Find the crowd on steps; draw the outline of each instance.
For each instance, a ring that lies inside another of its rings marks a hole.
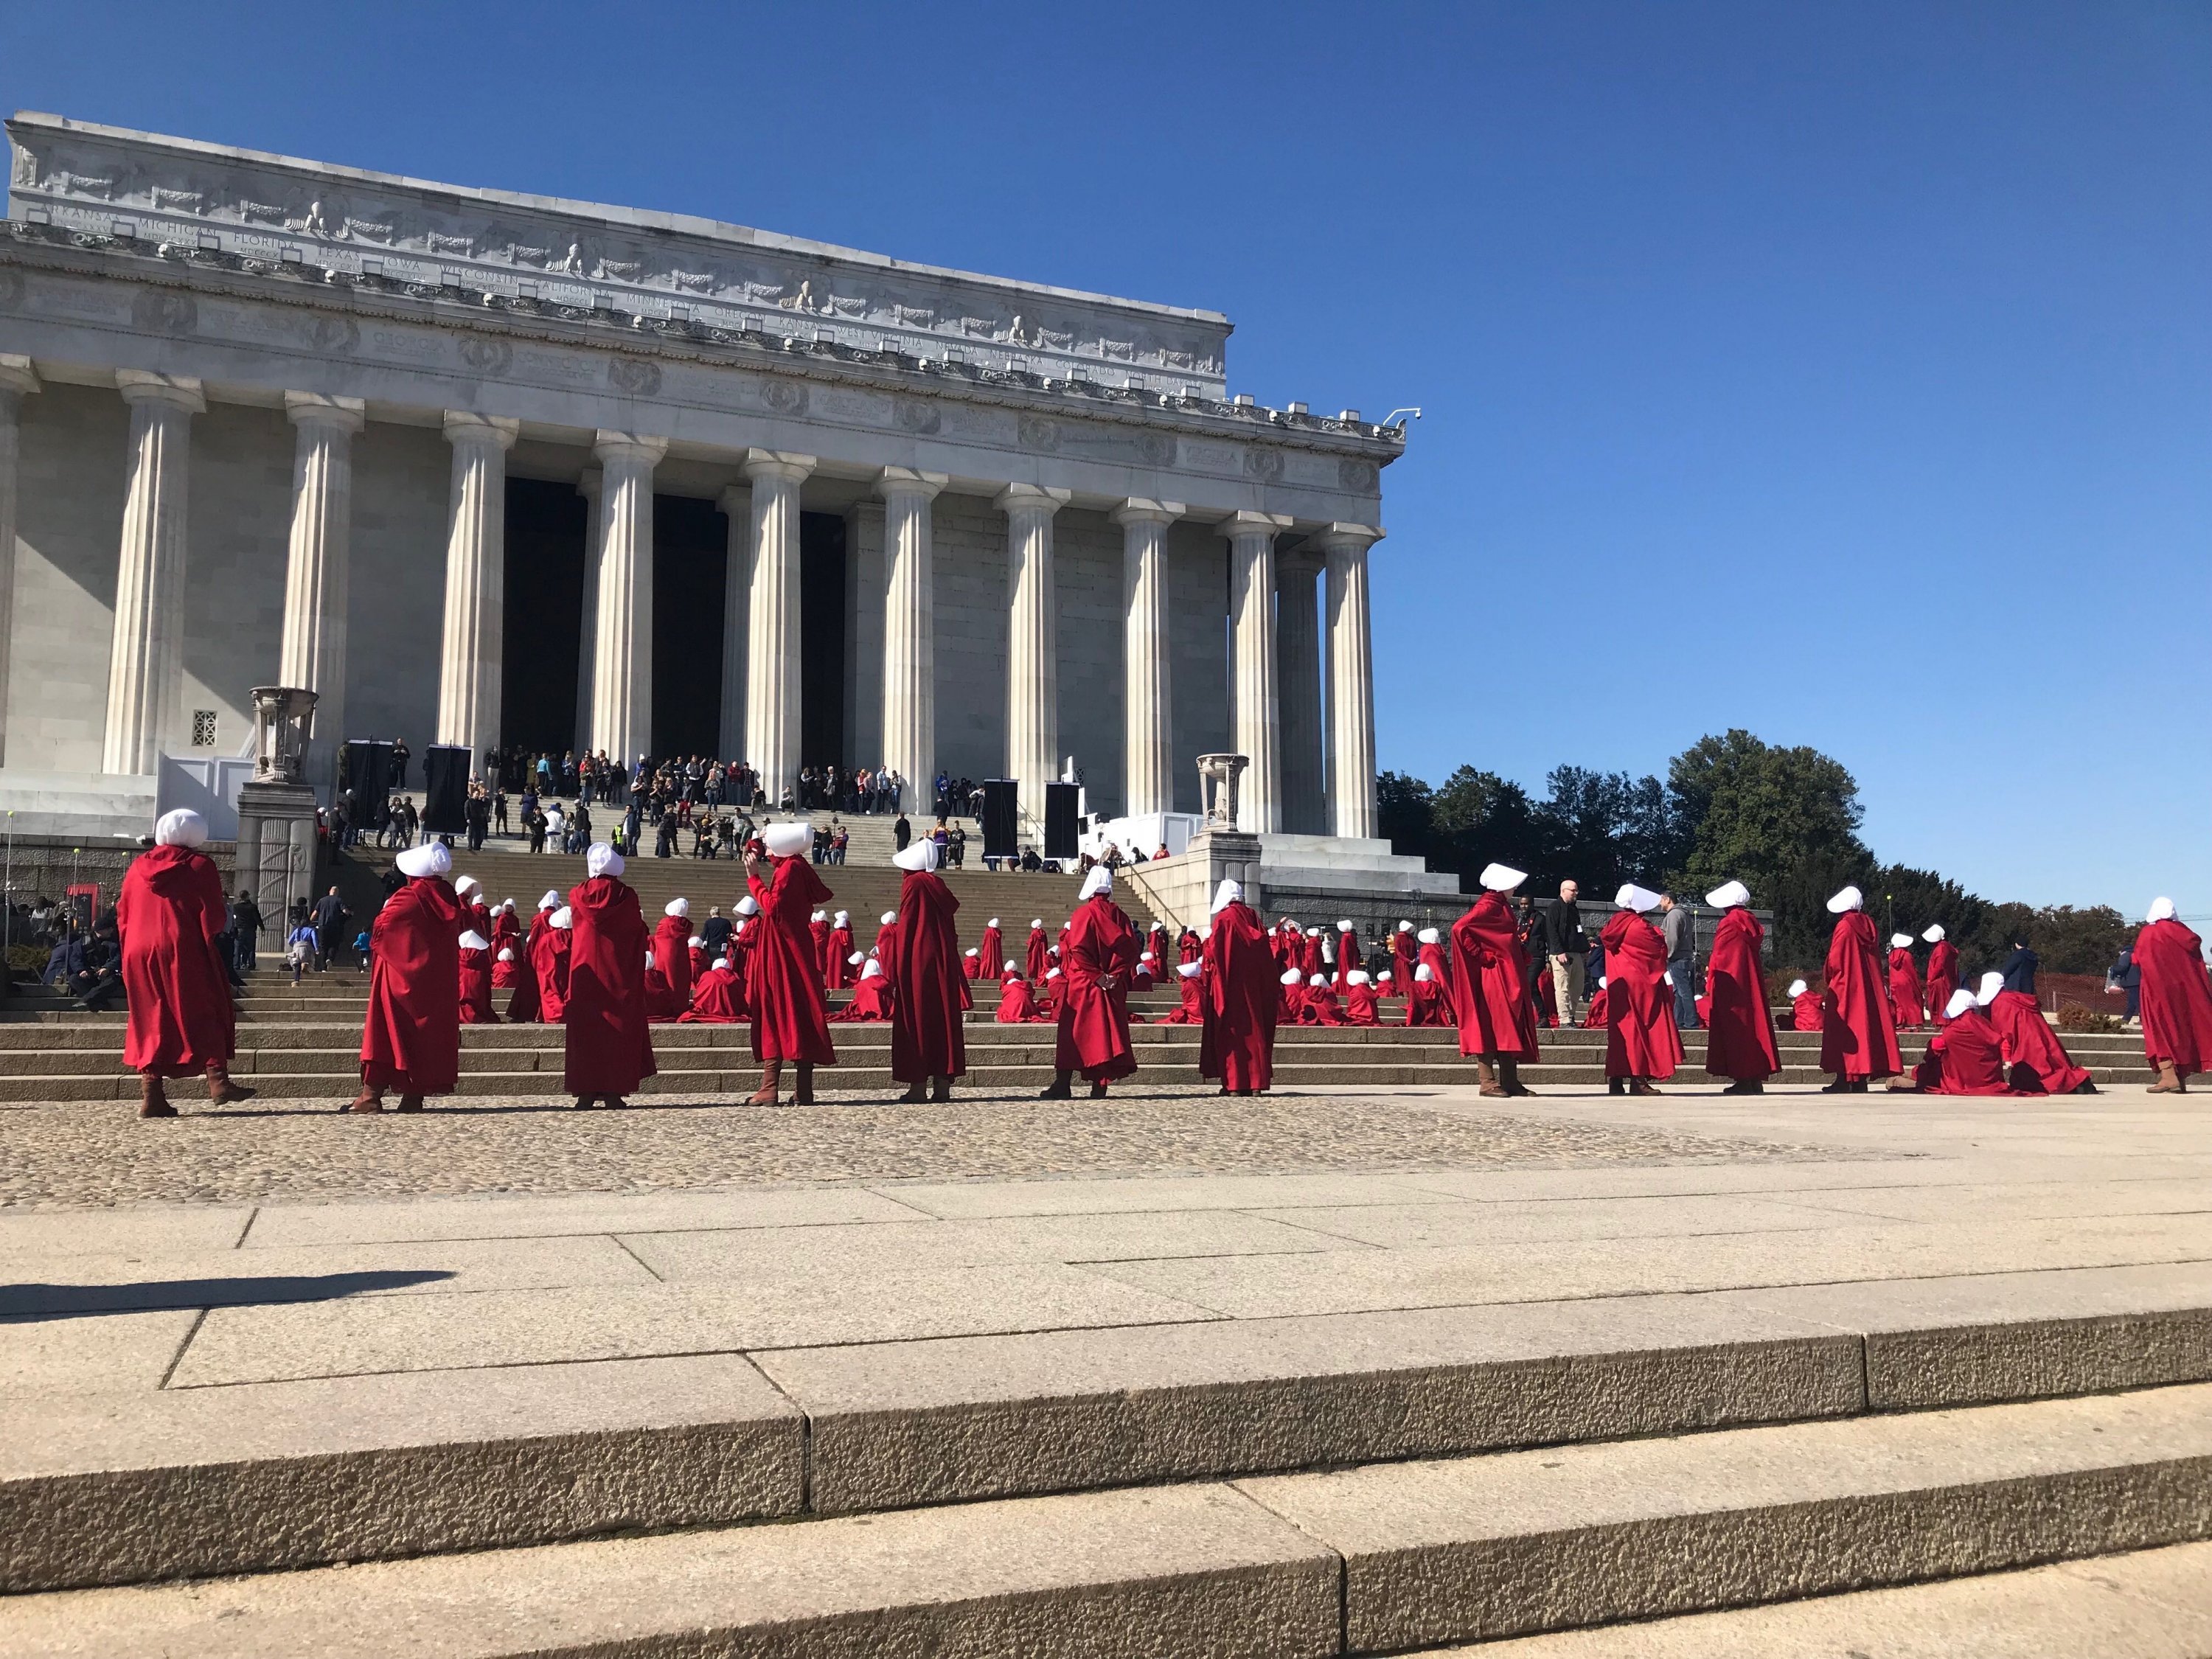
[[[884,1022],[902,1103],[945,1102],[967,1068],[963,1027],[980,985],[996,990],[998,1021],[1054,1025],[1054,1075],[1043,1097],[1069,1099],[1079,1075],[1095,1099],[1137,1070],[1130,993],[1171,982],[1181,994],[1164,1022],[1200,1026],[1199,1075],[1239,1096],[1269,1089],[1276,1031],[1284,1025],[1379,1025],[1396,1002],[1405,1025],[1454,1026],[1485,1096],[1528,1094],[1520,1067],[1539,1058],[1539,1030],[1580,1014],[1572,975],[1539,975],[1530,940],[1580,934],[1571,883],[1545,912],[1510,899],[1526,875],[1495,862],[1480,873],[1481,894],[1448,931],[1401,922],[1385,945],[1364,952],[1351,920],[1325,930],[1285,917],[1266,927],[1235,880],[1221,882],[1202,927],[1142,933],[1114,900],[1114,870],[1093,866],[1056,937],[1036,916],[1017,957],[994,916],[972,947],[961,947],[957,899],[937,872],[942,848],[927,837],[900,850],[901,895],[865,946],[815,861],[810,823],[771,823],[744,849],[746,896],[696,926],[684,897],[649,923],[614,846],[592,844],[580,884],[545,893],[526,920],[511,898],[495,908],[441,841],[405,849],[396,883],[368,929],[371,978],[353,1112],[410,1111],[458,1088],[460,1025],[502,1020],[563,1026],[565,1090],[578,1108],[620,1107],[655,1073],[651,1025],[665,1021],[744,1024],[763,1076],[747,1104],[811,1103],[818,1068],[837,1064],[833,1024]],[[1796,1030],[1819,1029],[1828,1092],[2057,1093],[2094,1091],[2025,989],[2000,970],[1970,988],[1949,982],[1938,927],[1928,982],[1920,981],[1903,934],[1884,949],[1856,888],[1828,901],[1836,919],[1819,997],[1798,981],[1786,1017]],[[125,879],[115,916],[129,1016],[124,1060],[143,1079],[142,1116],[174,1116],[165,1081],[202,1073],[217,1104],[249,1097],[227,1072],[235,1045],[226,902],[198,813],[167,812]],[[1646,1095],[1682,1064],[1680,1000],[1666,896],[1626,884],[1591,951],[1601,960],[1585,1022],[1607,1031],[1607,1075],[1616,1091]],[[1693,1017],[1707,1031],[1704,1070],[1736,1092],[1758,1092],[1782,1070],[1749,890],[1732,880],[1705,896],[1721,915]],[[2212,1065],[2212,987],[2199,939],[2160,898],[2133,945],[2146,1052],[2164,1093]],[[1940,992],[1926,1057],[1907,1073],[1897,1032]]]

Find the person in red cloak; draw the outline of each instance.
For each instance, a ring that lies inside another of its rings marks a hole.
[[[163,815],[155,827],[155,846],[132,860],[122,884],[116,911],[128,1012],[124,1064],[142,1076],[141,1118],[177,1116],[165,1093],[164,1079],[205,1073],[210,1102],[221,1105],[249,1099],[253,1091],[231,1081],[227,1066],[235,1051],[235,1018],[228,971],[214,940],[229,928],[221,877],[212,861],[198,850],[207,838],[207,823],[198,813],[182,808]]]
[[[1432,963],[1426,962],[1418,963],[1407,993],[1407,1026],[1440,1026],[1450,1024],[1449,998]]]
[[[1787,993],[1790,1001],[1792,1029],[1802,1032],[1820,1032],[1824,1026],[1823,996],[1809,989],[1806,981],[1801,978],[1793,981]]]
[[[420,1112],[426,1095],[452,1093],[457,1089],[460,1025],[464,1018],[460,939],[482,936],[454,930],[468,909],[445,878],[451,866],[450,851],[441,842],[402,851],[396,866],[406,880],[387,898],[372,924],[372,963],[369,995],[360,1050],[361,1092],[347,1109],[356,1114],[382,1113],[386,1091],[398,1089],[401,1112]]]
[[[1113,873],[1101,864],[1087,873],[1066,932],[1055,1044],[1054,1079],[1041,1094],[1041,1098],[1069,1099],[1073,1073],[1079,1068],[1090,1083],[1091,1098],[1105,1098],[1110,1081],[1133,1073],[1138,1065],[1131,1042],[1126,987],[1140,951],[1136,928],[1112,899]]]
[[[1749,908],[1750,893],[1742,882],[1731,880],[1706,895],[1706,902],[1723,912],[1716,928],[1708,962],[1706,1005],[1702,1016],[1708,1030],[1704,1067],[1711,1077],[1731,1079],[1726,1094],[1762,1094],[1765,1081],[1781,1071],[1773,1021],[1767,1000],[1762,957],[1764,928]]]
[[[832,948],[830,920],[827,910],[817,908],[810,915],[809,929],[814,948],[821,982],[826,987],[829,980],[830,954]]]
[[[499,1024],[492,997],[494,974],[488,939],[471,929],[460,934],[457,942],[457,976],[460,1024]]]
[[[847,989],[852,984],[853,972],[851,959],[855,949],[855,941],[848,911],[839,910],[835,913],[830,936],[829,959],[823,981],[828,990]]]
[[[852,996],[843,1006],[826,1014],[829,1024],[891,1023],[895,1018],[895,989],[878,957],[866,957]]]
[[[1032,983],[1040,985],[1052,964],[1049,958],[1050,942],[1040,918],[1033,920],[1025,946],[1024,967],[1026,976]]]
[[[1059,1010],[1065,989],[1065,980],[1060,968],[1054,966],[1048,969],[1045,976],[1037,987],[1037,1007],[1057,1022]]]
[[[2008,1085],[1999,1031],[1980,1008],[1972,989],[1956,990],[1946,1008],[1943,1026],[1929,1040],[1925,1057],[1913,1072],[1913,1085],[1919,1092],[1951,1095],[1998,1096],[2014,1092]]]
[[[718,958],[694,981],[692,1006],[678,1018],[680,1022],[728,1024],[740,1023],[748,1017],[740,994],[738,977],[726,957]]]
[[[1385,969],[1376,978],[1374,991],[1378,1001],[1378,1016],[1389,1012],[1380,1008],[1380,1002],[1384,1000],[1400,997],[1405,994],[1403,987],[1407,981],[1400,981],[1393,969]]]
[[[1355,969],[1347,976],[1345,991],[1345,1022],[1347,1026],[1376,1027],[1381,1024],[1379,1006],[1370,975],[1364,969]]]
[[[1431,970],[1431,976],[1448,1007],[1451,1005],[1453,976],[1443,952],[1440,929],[1432,926],[1423,927],[1417,933],[1416,965],[1427,965]]]
[[[1001,995],[995,1022],[1000,1024],[1048,1023],[1052,1017],[1042,1011],[1030,988],[1022,976],[1019,964],[1009,962],[1005,965],[1002,974]]]
[[[1929,1016],[1937,1024],[1943,1023],[1952,994],[1959,987],[1959,952],[1948,941],[1942,926],[1936,923],[1926,929],[1921,937],[1932,946],[1925,974],[1924,1002]]]
[[[972,1001],[962,971],[956,919],[959,902],[936,871],[941,850],[934,838],[923,836],[894,855],[894,863],[904,872],[887,971],[892,989],[891,1072],[895,1080],[908,1085],[900,1103],[945,1103],[951,1101],[952,1080],[965,1074],[964,1012]]]
[[[1557,1029],[1560,1023],[1558,1012],[1557,994],[1552,976],[1548,972],[1540,972],[1536,975],[1538,1011],[1541,1024],[1547,1029]]]
[[[1331,964],[1325,960],[1320,928],[1308,928],[1300,942],[1299,963],[1310,982],[1313,975],[1328,972]]]
[[[1984,975],[1973,998],[1999,1034],[2011,1091],[2022,1094],[2094,1094],[2100,1092],[2088,1071],[2075,1064],[2031,994],[2005,988],[2003,974],[1993,971]]]
[[[885,911],[879,918],[879,931],[869,951],[870,956],[887,963],[891,959],[893,940],[897,922],[897,911]]]
[[[985,984],[997,983],[1003,978],[1006,962],[1004,942],[999,918],[994,916],[988,920],[979,939],[977,981]]]
[[[524,982],[525,976],[518,964],[516,947],[510,945],[499,949],[494,957],[492,969],[492,986],[495,991],[504,989],[512,993]]]
[[[1879,963],[1875,926],[1863,912],[1863,896],[1854,884],[1843,889],[1827,902],[1828,910],[1838,917],[1826,960],[1820,1068],[1834,1075],[1824,1093],[1864,1092],[1870,1079],[1898,1078],[1904,1069],[1890,1000]],[[1909,1090],[1911,1084],[1897,1081],[1891,1087]]]
[[[808,860],[813,836],[810,823],[803,820],[768,826],[762,837],[768,859],[755,859],[747,865],[750,890],[761,911],[746,931],[754,935],[749,988],[752,1052],[763,1064],[763,1082],[748,1104],[777,1105],[782,1066],[790,1062],[795,1072],[794,1104],[812,1104],[814,1067],[837,1063],[830,1033],[825,995],[814,971],[808,920],[811,909],[832,896]]]
[[[491,916],[480,883],[472,876],[462,875],[451,884],[463,908],[458,931],[473,931],[488,939],[492,931]]]
[[[690,970],[692,984],[696,987],[698,977],[707,970],[709,965],[706,952],[703,936],[694,934],[687,941],[686,954]]]
[[[1518,1079],[1518,1065],[1539,1058],[1533,1007],[1527,994],[1528,964],[1519,939],[1517,920],[1506,896],[1526,879],[1526,872],[1492,861],[1478,878],[1484,891],[1451,929],[1452,953],[1458,969],[1448,981],[1453,1010],[1459,1029],[1461,1054],[1476,1058],[1480,1094],[1494,1097],[1529,1093]]]
[[[2140,973],[2138,1006],[2147,1059],[2158,1075],[2149,1093],[2185,1093],[2187,1077],[2212,1066],[2212,978],[2209,978],[2199,936],[2178,920],[2172,899],[2161,896],[2154,902],[2136,938],[2131,960]]]
[[[548,935],[551,934],[550,916],[559,906],[558,892],[549,890],[540,900],[527,933],[523,935],[515,951],[515,983],[506,1012],[509,1023],[543,1023],[544,1016],[541,1003],[539,961],[545,950]]]
[[[1277,1025],[1304,1024],[1304,1015],[1306,1000],[1305,977],[1297,967],[1285,969],[1277,977]]]
[[[1274,959],[1265,929],[1237,881],[1224,879],[1215,890],[1201,962],[1180,967],[1178,974],[1189,975],[1196,968],[1201,1029],[1199,1070],[1201,1079],[1218,1079],[1225,1095],[1252,1096],[1267,1092],[1272,1086],[1272,1054],[1279,1013]]]
[[[1893,933],[1886,965],[1889,996],[1898,1030],[1917,1029],[1925,1022],[1926,1012],[1923,993],[1911,948],[1912,941],[1909,934]]]
[[[1179,1006],[1169,1013],[1158,1017],[1152,1023],[1162,1024],[1200,1025],[1204,1023],[1205,963],[1201,962],[1180,964],[1173,970],[1179,994]]]
[[[1395,983],[1401,987],[1411,984],[1418,961],[1414,929],[1410,921],[1401,920],[1391,939],[1393,962],[1392,971]]]
[[[1608,1028],[1610,1004],[1605,994],[1607,988],[1606,978],[1601,974],[1597,979],[1595,989],[1591,993],[1584,1023],[1585,1029],[1597,1030]],[[1609,1091],[1620,1092],[1620,1086],[1611,1086]]]
[[[651,950],[660,983],[647,1010],[650,1020],[673,1021],[690,1006],[692,975],[690,951],[690,928],[688,898],[679,896],[669,901],[653,933]]]
[[[1200,960],[1203,954],[1204,942],[1194,929],[1185,927],[1177,935],[1176,947],[1178,966]]]
[[[981,967],[980,947],[969,947],[963,952],[961,969],[963,977],[972,983],[980,978]]]
[[[489,935],[495,961],[499,951],[514,947],[520,940],[520,927],[514,899],[508,897],[492,914],[492,930]]]
[[[1347,984],[1350,973],[1364,966],[1355,926],[1349,919],[1341,919],[1336,925],[1333,978],[1338,992],[1341,994]]]
[[[1647,914],[1659,906],[1660,895],[1628,883],[1615,896],[1616,912],[1601,933],[1606,970],[1607,1050],[1606,1067],[1609,1088],[1620,1084],[1630,1095],[1654,1094],[1653,1082],[1670,1078],[1684,1055],[1675,1018],[1665,940]]]
[[[656,1070],[647,1023],[644,979],[649,938],[635,892],[621,880],[625,861],[610,845],[599,842],[590,846],[586,857],[586,879],[568,894],[572,926],[564,1012],[565,1040],[564,1086],[580,1109],[599,1101],[617,1109]]]
[[[1307,976],[1304,1003],[1299,1023],[1328,1027],[1341,1027],[1346,1023],[1334,981],[1327,973],[1316,973]]]

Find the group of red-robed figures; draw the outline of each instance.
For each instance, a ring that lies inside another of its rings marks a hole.
[[[124,1062],[143,1079],[143,1117],[174,1116],[163,1082],[204,1073],[215,1104],[249,1097],[228,1075],[236,1042],[228,975],[214,943],[227,926],[222,884],[198,813],[168,812],[125,877],[116,908],[129,1012]],[[690,981],[688,918],[675,906],[651,940],[618,854],[596,844],[565,907],[548,894],[515,969],[514,1017],[558,1018],[566,1027],[565,1085],[578,1105],[618,1104],[653,1072],[647,965],[670,993]],[[474,981],[514,960],[520,927],[447,881],[451,853],[438,843],[401,854],[402,883],[377,916],[357,1111],[380,1111],[393,1090],[404,1110],[456,1087],[463,1006],[479,1001]],[[1943,1093],[2061,1092],[2089,1085],[2028,998],[1986,976],[1978,992],[1954,989],[1913,1084],[1903,1083],[1893,1006],[1875,929],[1854,887],[1828,902],[1837,917],[1817,1011],[1831,1091],[1864,1090],[1873,1079]],[[784,1066],[795,1067],[798,1101],[811,1100],[813,1066],[834,1063],[814,907],[830,896],[809,860],[810,826],[771,825],[747,872],[755,915],[743,918],[743,989],[724,987],[723,1007],[744,1006],[764,1079],[752,1102],[775,1103]],[[934,843],[920,842],[902,854],[902,905],[877,945],[892,998],[894,1072],[913,1101],[945,1098],[966,1065],[961,1021],[969,997],[953,920],[958,903],[934,872]],[[1537,1054],[1525,963],[1505,897],[1525,877],[1497,864],[1482,872],[1483,894],[1452,928],[1454,960],[1447,964],[1433,930],[1424,930],[1416,984],[1440,984],[1487,1094],[1523,1092],[1516,1066]],[[1262,927],[1234,882],[1224,882],[1197,957],[1177,970],[1202,1026],[1200,1072],[1238,1095],[1269,1087],[1273,1035],[1288,1006],[1279,940]],[[1066,1097],[1079,1071],[1097,1094],[1135,1069],[1127,997],[1144,957],[1137,930],[1113,901],[1110,872],[1093,870],[1061,943],[1053,1097]],[[1662,938],[1647,917],[1657,896],[1630,884],[1605,929],[1609,1076],[1644,1090],[1680,1063]],[[2212,1066],[2212,988],[2199,939],[2163,897],[2152,906],[2135,946],[2145,1050],[2165,1093]],[[1706,1071],[1754,1090],[1779,1069],[1759,957],[1762,934],[1741,883],[1706,896],[1723,913],[1709,958]]]

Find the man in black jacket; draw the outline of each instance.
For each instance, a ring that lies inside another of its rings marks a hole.
[[[235,952],[237,969],[241,973],[251,973],[254,969],[259,938],[264,926],[264,919],[249,890],[241,885],[229,908],[230,930]]]
[[[1559,897],[1545,908],[1543,933],[1546,953],[1548,957],[1560,1023],[1563,1027],[1579,1024],[1584,988],[1584,970],[1588,944],[1579,917],[1577,882],[1570,879],[1561,882]]]

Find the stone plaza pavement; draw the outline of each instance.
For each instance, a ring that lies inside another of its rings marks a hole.
[[[659,1099],[626,1114],[561,1112],[538,1100],[363,1122],[301,1102],[142,1126],[114,1102],[1,1108],[0,1653],[1338,1654],[1477,1644],[1502,1655],[2212,1655],[2212,1095],[2158,1098],[2126,1085],[2096,1097],[1984,1100],[1674,1089],[1651,1101],[1571,1089],[1499,1103],[1459,1087],[1239,1101],[1142,1087],[1101,1105],[984,1099],[949,1112],[854,1105],[753,1112]]]

